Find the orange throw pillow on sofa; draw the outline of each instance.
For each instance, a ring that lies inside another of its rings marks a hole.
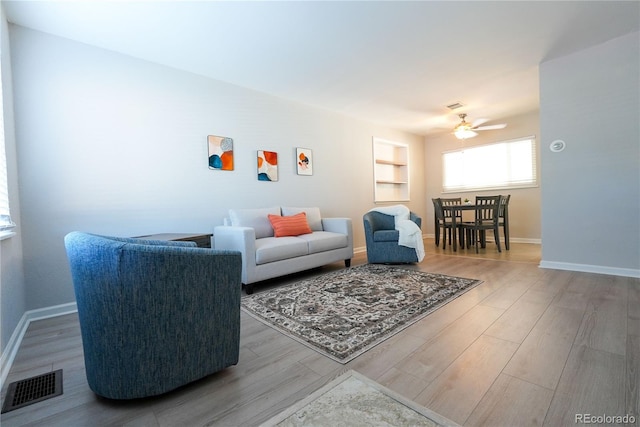
[[[307,221],[305,211],[291,216],[283,216],[268,214],[268,218],[274,230],[275,237],[296,236],[304,234],[310,234],[312,231]]]

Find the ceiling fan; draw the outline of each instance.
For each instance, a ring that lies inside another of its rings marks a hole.
[[[464,113],[458,115],[461,119],[461,122],[454,128],[454,132],[455,136],[459,139],[465,139],[477,136],[479,134],[475,131],[492,130],[502,129],[507,126],[505,123],[485,126],[480,126],[484,123],[488,121],[488,119],[481,119],[477,120],[471,124],[465,121],[467,115]]]

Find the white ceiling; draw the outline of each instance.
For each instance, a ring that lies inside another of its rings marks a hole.
[[[423,135],[450,129],[459,121],[457,113],[467,112],[470,120],[489,118],[488,124],[504,121],[510,116],[539,109],[538,66],[543,61],[565,55],[640,29],[640,1],[470,1],[394,1],[380,2],[358,1],[223,2],[205,1],[3,1],[8,20],[13,23],[307,104]],[[452,113],[444,106],[456,102],[466,106]]]

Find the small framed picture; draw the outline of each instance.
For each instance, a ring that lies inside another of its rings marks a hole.
[[[207,138],[208,146],[208,160],[210,169],[219,170],[227,170],[229,171],[234,169],[233,142],[232,138],[209,135]]]
[[[257,163],[258,181],[278,181],[278,160],[276,152],[262,150],[258,150],[257,155]]]
[[[311,149],[303,148],[296,148],[297,175],[313,175],[313,158]]]

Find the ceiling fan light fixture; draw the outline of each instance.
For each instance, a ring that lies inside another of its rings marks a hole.
[[[465,121],[467,114],[463,113],[457,115],[462,120],[458,125],[454,127],[453,132],[458,139],[465,139],[477,136],[478,134],[476,131],[494,130],[506,128],[504,127],[508,126],[504,123],[500,124],[480,126],[482,124],[488,121],[488,119],[479,119],[475,121],[471,124]]]
[[[457,139],[465,139],[470,138],[476,135],[476,133],[470,130],[470,128],[466,126],[459,126],[455,129],[454,133]]]
[[[476,133],[472,131],[472,125],[465,121],[466,114],[458,114],[462,121],[454,128],[454,132],[455,136],[459,139],[465,139],[470,138],[476,135]]]

